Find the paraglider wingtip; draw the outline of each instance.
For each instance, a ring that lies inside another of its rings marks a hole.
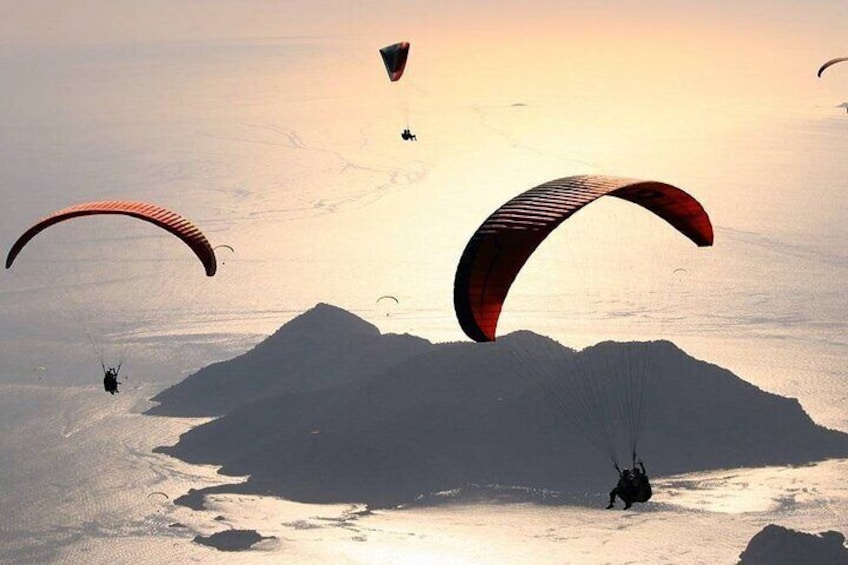
[[[479,343],[494,342],[496,339],[495,330],[488,331],[480,326],[476,321],[469,323],[468,319],[464,321],[460,317],[460,327],[468,338],[475,342]]]

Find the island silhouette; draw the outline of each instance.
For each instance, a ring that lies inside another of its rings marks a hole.
[[[156,396],[148,414],[162,416],[221,416],[182,435],[177,444],[155,450],[192,463],[221,465],[221,474],[250,477],[245,483],[194,490],[176,503],[200,508],[204,494],[214,492],[268,494],[306,503],[361,502],[373,507],[391,507],[428,499],[429,494],[472,487],[521,487],[498,492],[546,493],[544,500],[601,506],[618,477],[610,460],[596,449],[578,421],[550,398],[552,389],[542,370],[552,359],[572,357],[587,366],[604,367],[632,357],[633,343],[604,342],[577,352],[545,337],[525,331],[507,335],[492,343],[434,343],[409,335],[382,334],[375,326],[336,306],[320,304],[290,321],[256,347],[232,360],[208,366]],[[802,464],[848,455],[848,434],[824,428],[811,420],[797,400],[765,392],[719,366],[692,358],[668,340],[642,343],[637,350],[651,359],[651,408],[639,453],[652,477],[713,469]],[[515,363],[515,350],[522,351],[521,367]]]

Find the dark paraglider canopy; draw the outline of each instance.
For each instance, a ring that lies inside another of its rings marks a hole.
[[[399,80],[403,74],[406,64],[410,47],[409,42],[400,42],[382,48],[379,50],[388,75],[392,82]]]
[[[59,210],[37,222],[18,238],[7,255],[6,268],[10,268],[18,255],[30,240],[46,228],[64,221],[92,215],[125,215],[151,223],[169,232],[184,242],[195,254],[203,265],[207,276],[213,276],[217,269],[217,265],[214,251],[204,234],[191,222],[177,213],[153,204],[120,200],[84,203]]]
[[[816,75],[820,78],[823,72],[828,68],[833,65],[841,62],[848,61],[848,57],[839,57],[830,60],[824,63],[819,69]]]
[[[699,246],[711,246],[713,241],[713,230],[709,217],[700,203],[681,189],[664,183],[598,175],[568,177],[548,182],[522,193],[500,207],[481,225],[468,242],[457,267],[454,285],[454,302],[457,319],[467,336],[478,342],[494,341],[499,316],[510,287],[524,264],[546,237],[558,226],[585,206],[604,196],[612,196],[640,205],[666,221]]]

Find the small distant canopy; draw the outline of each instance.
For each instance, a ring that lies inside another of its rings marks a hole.
[[[214,247],[213,246],[213,250],[222,249],[227,249],[231,252],[235,252],[234,248],[229,245],[223,244],[222,245],[218,245]]]
[[[848,61],[848,57],[839,57],[830,60],[824,63],[819,69],[816,75],[820,78],[823,72],[831,66],[838,63]]]
[[[399,300],[394,296],[390,295],[384,295],[380,297],[379,297],[376,302],[379,303],[384,300],[393,301],[397,304],[399,304]]]
[[[392,82],[399,80],[403,74],[406,64],[410,47],[409,42],[400,42],[381,48],[380,51],[388,76]]]

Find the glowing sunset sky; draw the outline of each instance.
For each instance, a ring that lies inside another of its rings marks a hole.
[[[10,242],[28,220],[81,200],[106,197],[146,198],[168,204],[211,231],[215,243],[233,244],[243,262],[216,280],[214,303],[247,312],[285,303],[293,312],[323,300],[361,311],[382,293],[403,294],[407,305],[439,317],[437,330],[418,320],[385,329],[459,337],[452,315],[451,288],[456,262],[468,237],[486,216],[508,198],[535,185],[570,174],[599,173],[660,180],[680,186],[702,200],[719,229],[845,235],[843,198],[822,206],[809,201],[809,183],[836,194],[844,167],[819,137],[785,139],[784,120],[845,115],[834,107],[848,98],[848,74],[835,68],[820,80],[814,72],[825,59],[848,54],[844,31],[848,8],[844,2],[520,1],[499,2],[159,1],[32,1],[15,5],[0,22],[0,55],[8,85],[0,94],[7,160],[0,178],[6,199],[17,207],[2,220],[3,239]],[[550,241],[522,278],[515,299],[551,292],[562,281],[531,274],[562,258],[563,245]],[[403,39],[412,42],[409,66],[402,82],[389,85],[377,54],[378,47]],[[669,236],[650,220],[621,209],[625,225],[644,226],[643,235]],[[710,254],[720,280],[737,271],[719,244]],[[398,141],[406,118],[420,135],[414,147]],[[619,222],[599,204],[597,231]],[[509,327],[539,327],[508,315]],[[556,311],[572,311],[573,305],[546,304]],[[283,320],[273,318],[260,331],[270,331]],[[796,212],[791,225],[773,220]],[[824,159],[828,177],[816,176]]]

